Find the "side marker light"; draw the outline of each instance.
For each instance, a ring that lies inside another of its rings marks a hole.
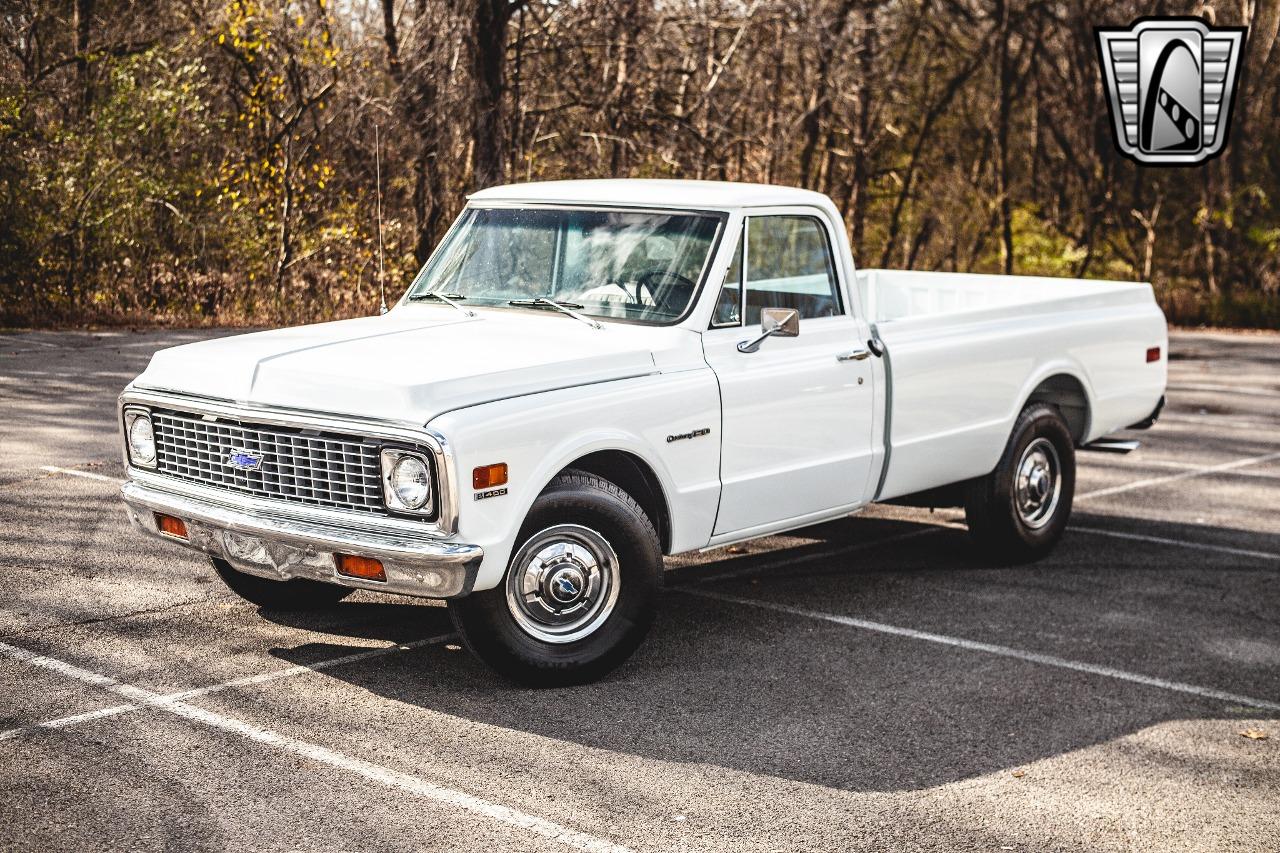
[[[368,580],[381,581],[386,581],[386,575],[382,564],[379,560],[371,558],[344,554],[336,554],[337,571],[341,575]]]

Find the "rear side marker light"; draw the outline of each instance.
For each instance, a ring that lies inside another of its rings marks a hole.
[[[506,463],[497,463],[489,465],[480,466],[473,469],[473,489],[485,489],[503,485],[508,482],[508,467]]]
[[[337,570],[340,575],[368,580],[381,581],[386,581],[386,575],[382,564],[379,560],[371,558],[344,554],[336,554]]]
[[[168,515],[159,513],[155,513],[155,519],[157,528],[161,533],[184,540],[188,540],[188,534],[185,524],[181,519]]]
[[[1158,362],[1161,357],[1161,347],[1151,347],[1146,350],[1146,362],[1149,363]]]

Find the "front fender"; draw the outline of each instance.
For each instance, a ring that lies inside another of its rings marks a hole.
[[[614,449],[635,455],[654,471],[670,508],[673,553],[705,546],[710,538],[719,497],[719,399],[714,377],[708,369],[649,376],[524,396],[454,411],[432,420],[429,426],[444,435],[452,446],[459,475],[459,540],[482,546],[486,555],[477,575],[475,589],[492,588],[502,579],[520,527],[539,494],[559,472],[587,454]],[[472,489],[470,473],[474,467],[506,462],[509,478],[503,493]],[[668,441],[666,437],[708,429],[707,435],[687,440]]]

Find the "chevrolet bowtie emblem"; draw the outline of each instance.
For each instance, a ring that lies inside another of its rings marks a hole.
[[[1213,27],[1196,18],[1162,17],[1141,19],[1127,28],[1099,27],[1095,32],[1117,147],[1125,155],[1146,165],[1198,165],[1220,154],[1227,140],[1233,100],[1241,67],[1241,57],[1246,31],[1245,27]]]
[[[245,471],[256,470],[260,467],[263,458],[262,454],[246,450],[232,449],[227,456],[227,463],[234,468]]]

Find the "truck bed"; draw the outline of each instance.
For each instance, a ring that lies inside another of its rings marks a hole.
[[[1166,326],[1149,283],[880,270],[861,270],[857,276],[858,296],[864,313],[887,348],[890,379],[886,392],[886,446],[891,459],[877,496],[883,500],[917,492],[941,482],[957,482],[985,474],[995,467],[1017,414],[1033,395],[1056,400],[1076,397],[1086,404],[1077,411],[1064,411],[1075,424],[1077,442],[1083,444],[1142,420],[1152,412],[1163,392],[1167,362]],[[1148,362],[1148,349],[1160,347],[1158,359]]]
[[[989,319],[1076,308],[1110,306],[1150,300],[1151,287],[1144,283],[1061,278],[868,269],[858,272],[858,289],[864,314],[872,323],[930,320],[943,324],[968,323],[983,317]]]

